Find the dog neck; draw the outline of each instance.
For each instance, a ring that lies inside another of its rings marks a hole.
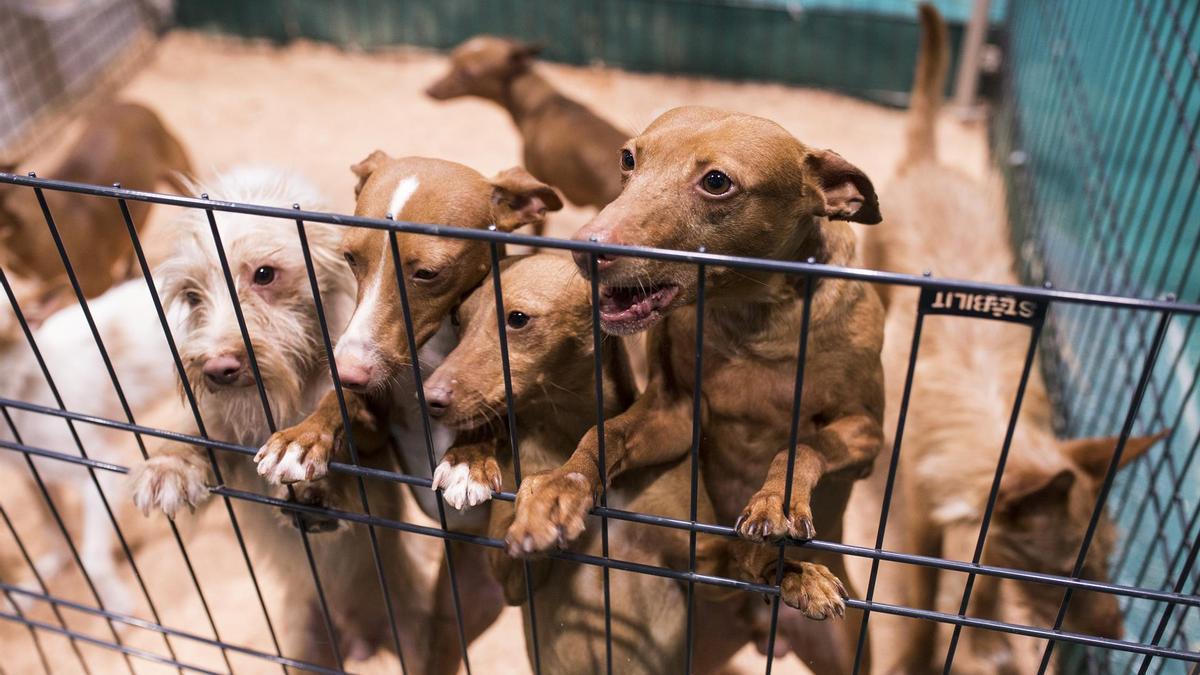
[[[529,124],[551,103],[563,97],[553,86],[531,70],[525,70],[510,79],[504,93],[504,99],[500,102],[509,112],[518,128],[525,134],[525,127]]]

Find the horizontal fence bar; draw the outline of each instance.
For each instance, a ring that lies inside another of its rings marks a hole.
[[[115,199],[123,199],[190,208],[254,215],[285,220],[291,223],[298,219],[310,222],[518,245],[662,260],[671,262],[833,278],[852,279],[866,282],[968,292],[1004,294],[1020,298],[1059,301],[1074,304],[1141,310],[1166,311],[1189,315],[1200,315],[1200,304],[1177,302],[1172,299],[1154,300],[1045,288],[933,278],[924,276],[794,261],[785,261],[634,246],[624,246],[512,233],[390,220],[205,199],[0,173],[0,183],[50,189]]]
[[[201,643],[219,649],[225,649],[283,665],[302,668],[316,672],[336,675],[342,671],[328,669],[309,662],[283,657],[219,640],[208,638],[153,622],[122,614],[89,606],[47,594],[33,591],[0,581],[0,590],[2,590],[61,607],[116,621],[133,627],[179,637]]]
[[[1156,591],[1151,589],[1078,579],[1022,570],[978,564],[814,539],[806,541],[787,540],[788,545],[898,563],[934,567],[948,571],[979,574],[1025,582],[1120,595],[1141,599],[1200,607],[1200,596]],[[0,407],[9,407],[207,447],[253,457],[257,448],[218,441],[56,409],[0,397]],[[686,520],[595,505],[589,513],[636,523],[685,530],[694,529],[698,533],[737,538],[736,530],[730,526],[699,522],[694,525]],[[0,440],[0,448],[118,473],[129,473],[127,467],[18,443]],[[329,468],[334,472],[396,482],[432,490],[431,479],[330,461]],[[493,499],[515,501],[515,492],[502,491],[493,495]],[[461,533],[447,532],[453,538],[467,536]],[[225,494],[222,488],[211,490],[215,494]],[[318,513],[322,512],[318,507],[304,507]],[[431,528],[427,534],[441,532]]]

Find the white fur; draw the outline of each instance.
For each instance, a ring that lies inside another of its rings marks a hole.
[[[87,303],[136,421],[138,415],[172,393],[175,378],[173,362],[144,280],[135,279],[117,286]],[[123,422],[127,420],[81,308],[77,304],[53,314],[33,335],[68,410]],[[120,580],[113,556],[115,541],[113,526],[88,471],[80,465],[49,459],[34,459],[39,474],[55,495],[55,506],[62,509],[61,493],[70,492],[83,496],[85,506],[80,553],[85,567],[95,582],[107,609],[125,612],[133,607],[129,592]],[[7,375],[0,379],[0,396],[56,408],[54,396],[23,336],[0,354]],[[80,457],[81,453],[64,419],[10,408],[14,424],[25,445]],[[84,452],[90,459],[127,465],[141,458],[130,435],[79,421],[74,425]],[[111,503],[116,504],[120,474],[98,469],[95,473]],[[17,465],[18,475],[30,475],[21,452],[6,450],[0,453],[5,462]],[[9,442],[16,440],[8,424],[0,421],[0,437]]]
[[[389,202],[389,207],[387,213],[392,215],[395,218],[399,219],[407,202],[415,193],[419,186],[419,180],[417,176],[413,175],[402,179],[397,185]]]
[[[470,467],[466,464],[451,464],[444,459],[434,470],[432,487],[443,491],[443,499],[457,510],[461,512],[490,500],[492,495],[492,491],[489,485],[475,481],[470,476]]]

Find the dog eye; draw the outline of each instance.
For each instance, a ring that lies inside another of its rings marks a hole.
[[[257,285],[269,285],[275,280],[276,274],[275,268],[268,266],[263,266],[256,269],[253,279],[253,283]]]
[[[200,304],[202,298],[199,292],[192,290],[184,292],[184,297],[189,306],[194,307]]]
[[[344,258],[350,267],[354,267],[356,263],[356,259],[352,253],[348,251],[344,253]]]
[[[524,313],[519,311],[513,311],[508,314],[507,319],[507,325],[511,328],[516,329],[520,329],[526,326],[530,320],[530,317]]]
[[[425,281],[431,280],[437,277],[440,271],[422,268],[415,271],[413,275],[414,279]]]
[[[622,149],[621,154],[621,166],[624,171],[632,171],[635,167],[636,162],[633,153],[627,149]]]
[[[715,195],[722,195],[727,193],[732,187],[732,182],[727,175],[720,171],[713,170],[709,172],[702,178],[701,185],[704,190],[710,194]]]

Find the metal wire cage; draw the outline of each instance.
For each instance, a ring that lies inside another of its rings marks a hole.
[[[1194,578],[1200,538],[1181,546],[1169,540],[1163,544],[1178,562],[1171,565],[1172,576],[1165,585],[1102,583],[1081,578],[1083,564],[1104,505],[1111,505],[1122,447],[1150,408],[1150,385],[1171,331],[1200,314],[1200,305],[1164,300],[1151,300],[1032,287],[1019,287],[943,280],[801,262],[787,262],[740,258],[697,252],[625,248],[594,243],[558,240],[492,231],[465,230],[430,224],[410,223],[147,193],[0,173],[0,182],[35,192],[85,315],[88,309],[44,194],[59,189],[109,201],[125,221],[147,286],[154,298],[158,319],[168,339],[177,368],[182,376],[184,368],[127,204],[135,200],[204,211],[219,247],[217,221],[232,214],[249,214],[276,219],[279,227],[294,229],[304,251],[310,283],[320,308],[320,295],[306,235],[306,223],[320,223],[387,230],[393,239],[398,232],[478,240],[489,244],[493,261],[491,280],[500,310],[505,302],[498,266],[500,245],[509,244],[534,245],[586,254],[594,261],[599,254],[635,255],[694,266],[703,279],[703,269],[713,266],[772,271],[807,278],[841,278],[922,288],[907,378],[913,378],[912,359],[917,358],[921,323],[927,315],[943,312],[934,296],[947,293],[962,293],[1020,300],[1034,304],[1029,320],[1034,338],[1030,343],[1023,377],[1028,378],[1044,319],[1086,309],[1109,312],[1147,324],[1151,330],[1145,347],[1129,354],[1136,379],[1132,392],[1118,391],[1110,397],[1119,419],[1120,444],[1107,469],[1078,558],[1071,574],[1053,575],[979,564],[978,550],[973,562],[937,559],[884,549],[883,536],[889,520],[888,510],[901,445],[897,443],[890,457],[887,488],[875,547],[864,547],[819,540],[787,543],[864,559],[871,562],[870,580],[864,597],[848,599],[847,605],[864,611],[864,618],[881,613],[954,626],[956,639],[961,628],[1010,633],[1044,640],[1043,670],[1050,666],[1056,645],[1089,648],[1094,669],[1120,663],[1119,670],[1194,671],[1200,659],[1186,627],[1187,616],[1200,600],[1186,585]],[[121,533],[121,527],[106,501],[105,505],[150,613],[149,619],[106,609],[94,585],[88,591],[95,603],[78,601],[52,593],[37,573],[35,563],[6,512],[3,516],[9,533],[37,583],[33,588],[3,580],[0,585],[9,601],[0,617],[28,626],[32,640],[41,650],[47,635],[66,636],[83,670],[87,660],[83,647],[96,646],[121,653],[131,671],[136,661],[150,661],[197,672],[213,672],[213,666],[191,662],[180,655],[183,643],[204,645],[218,650],[227,669],[234,670],[233,658],[247,657],[265,662],[326,672],[339,671],[297,661],[276,649],[246,644],[223,633],[212,609],[230,601],[244,607],[244,599],[207,597],[188,556],[188,544],[173,523],[171,527],[188,580],[174,589],[176,593],[195,593],[206,616],[210,635],[174,627],[156,611],[153,594],[138,573],[137,559]],[[969,581],[960,613],[954,614],[883,603],[874,598],[880,563],[928,566],[969,577],[1005,579],[1036,583],[1063,594],[1058,619],[1052,626],[1022,625],[972,617],[967,611],[971,591]],[[86,468],[99,492],[99,474],[128,472],[128,466],[90,459],[82,443],[73,449],[37,447],[24,442],[12,415],[21,412],[62,418],[73,428],[96,426],[132,433],[145,453],[144,439],[167,439],[190,443],[214,453],[242,454],[247,462],[257,449],[210,439],[203,432],[203,422],[198,419],[201,436],[190,436],[137,423],[126,405],[124,419],[107,419],[68,410],[56,391],[52,406],[11,399],[0,400],[9,438],[0,442],[6,452],[22,453],[62,536],[70,545],[72,538],[33,460],[62,462]],[[440,528],[372,516],[364,491],[362,512],[323,509],[223,485],[219,471],[212,492],[223,500],[257,597],[256,603],[272,626],[247,547],[255,544],[243,540],[232,503],[339,519],[378,530],[386,530],[487,547],[502,547],[503,542],[483,536],[465,534],[446,527],[444,517]],[[1074,593],[1086,591],[1113,594],[1128,604],[1137,603],[1154,633],[1138,634],[1135,639],[1108,639],[1062,630],[1062,621]],[[701,584],[764,594],[778,609],[779,586],[696,573],[693,538],[691,568],[671,568],[567,551],[550,554],[557,558],[600,568],[610,570],[657,576],[680,581],[690,590]],[[731,524],[667,518],[607,507],[602,500],[594,511],[606,523],[618,520],[723,537],[735,536]],[[360,467],[354,455],[350,463],[333,464],[332,470],[366,480],[405,483],[417,491],[431,489],[428,478]],[[6,275],[0,278],[44,377],[52,381],[50,369],[42,358]],[[72,628],[67,616],[78,614],[104,619],[102,634]],[[104,341],[88,316],[94,338],[105,359],[109,383],[123,400],[122,385],[104,350]],[[130,630],[162,635],[161,648],[132,647],[127,644]],[[31,618],[23,608],[46,602],[53,610],[54,621]],[[399,280],[409,341],[415,340],[402,276]],[[222,271],[231,290],[230,299],[238,307],[231,270],[222,255]],[[239,310],[239,324],[247,350],[253,355],[252,338]],[[77,549],[71,544],[74,562],[88,579]],[[327,326],[322,328],[326,353],[333,355]],[[509,354],[503,341],[501,358],[507,379]],[[802,365],[807,335],[805,329],[798,337]],[[310,553],[308,561],[319,590],[320,575]],[[194,414],[199,418],[192,391],[183,387]],[[693,437],[691,462],[698,462],[698,436]],[[376,548],[380,584],[388,583]],[[902,422],[907,414],[907,399],[895,413]],[[797,370],[797,392],[802,391],[803,365]],[[332,632],[333,623],[325,607],[324,627]],[[513,500],[513,492],[497,494],[497,499]],[[1175,443],[1194,444],[1195,439],[1179,439],[1177,431]],[[593,331],[597,355],[601,333]],[[519,429],[519,420],[512,419],[511,406],[509,424]],[[1014,422],[1022,400],[1014,401]],[[423,415],[427,415],[424,398],[420,398]],[[258,382],[263,382],[251,357]],[[539,670],[534,646],[534,670]],[[689,631],[688,654],[693,650]],[[268,404],[266,420],[272,425]],[[593,281],[593,298],[599,290]],[[1172,500],[1178,495],[1159,495]],[[302,533],[307,548],[308,535]]]

